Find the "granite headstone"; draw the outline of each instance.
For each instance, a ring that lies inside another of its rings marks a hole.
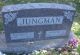
[[[41,47],[42,45],[44,49],[45,46],[45,48],[49,47],[53,47],[55,42],[55,45],[57,41],[59,43],[60,41],[59,40],[62,39],[66,41],[65,39],[67,39],[69,37],[70,31],[73,21],[75,13],[75,8],[72,7],[68,5],[63,4],[49,3],[29,3],[27,4],[20,4],[12,5],[4,6],[2,10],[2,14],[4,23],[5,36],[7,44],[8,43],[21,43],[19,42],[24,43],[29,43],[29,42],[33,44],[29,45],[27,44],[25,45],[24,46],[24,47],[18,46],[19,47],[21,47],[20,49],[18,48],[18,49],[15,47],[14,50],[17,49],[17,50],[15,51],[22,49],[21,48],[23,49],[26,49],[24,48],[25,46],[27,49],[27,51],[31,51],[33,50],[43,48]],[[12,48],[14,46],[12,45],[11,45]],[[16,46],[17,45],[13,45],[15,46]],[[55,40],[56,38],[57,40]],[[10,47],[10,45],[8,46]]]

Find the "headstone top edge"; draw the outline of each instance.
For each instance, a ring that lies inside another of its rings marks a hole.
[[[64,4],[51,3],[29,3],[25,4],[19,4],[11,5],[3,6],[2,11],[3,12],[7,12],[20,10],[27,9],[37,9],[46,8],[57,9],[70,10],[75,10],[75,8],[71,6]]]

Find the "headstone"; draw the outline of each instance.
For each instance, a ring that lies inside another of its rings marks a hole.
[[[4,27],[5,33],[6,43],[14,43],[15,44],[12,45],[8,45],[8,47],[13,47],[13,46],[15,47],[14,50],[17,49],[16,51],[23,49],[25,49],[25,48],[25,46],[27,50],[25,51],[30,51],[38,49],[52,47],[57,45],[55,45],[57,41],[59,43],[61,39],[64,40],[68,38],[70,33],[70,30],[72,25],[75,12],[75,8],[72,7],[68,5],[63,4],[49,3],[29,3],[27,4],[22,4],[12,5],[4,6],[2,10],[3,19],[4,23]],[[18,43],[25,43],[27,44],[22,44],[22,46],[17,46],[20,44]],[[20,47],[22,48],[16,48],[16,46]],[[19,44],[17,45],[15,45],[16,42],[17,43]],[[24,47],[22,47],[23,45]],[[58,40],[55,40],[56,39]]]

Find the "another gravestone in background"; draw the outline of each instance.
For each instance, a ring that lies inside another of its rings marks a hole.
[[[55,46],[56,48],[59,44],[59,43],[63,41],[68,39],[70,31],[73,21],[74,13],[75,13],[75,9],[73,7],[63,4],[47,3],[29,3],[27,4],[22,4],[14,5],[4,6],[2,12],[4,22],[5,36],[7,44],[9,50],[7,51],[24,51],[28,52],[34,50],[46,48],[50,48]]]

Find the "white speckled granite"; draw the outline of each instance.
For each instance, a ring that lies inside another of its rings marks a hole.
[[[76,9],[71,6],[65,4],[61,4],[51,3],[28,3],[26,4],[20,4],[12,5],[8,5],[3,7],[2,12],[7,12],[20,10],[27,9],[36,9],[45,8],[58,9],[70,10],[74,10]]]

